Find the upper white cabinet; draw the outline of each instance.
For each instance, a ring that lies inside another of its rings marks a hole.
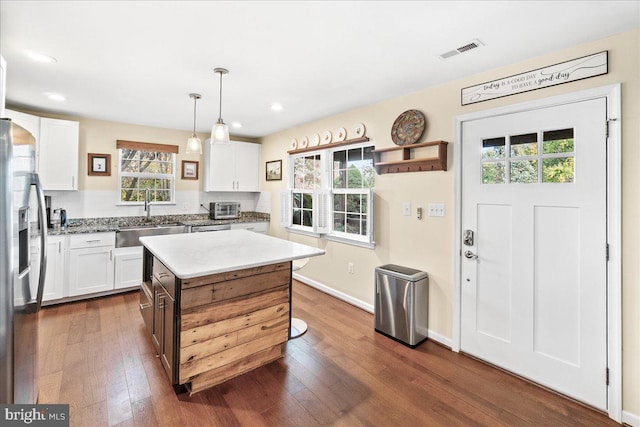
[[[210,145],[206,140],[204,154],[205,158],[204,177],[204,191],[210,191],[231,192],[235,191],[250,192],[260,192],[260,144],[233,141],[228,145]]]
[[[40,118],[40,127],[38,171],[44,190],[78,190],[79,137],[79,123],[74,121],[44,118]]]
[[[4,117],[10,118],[12,122],[18,125],[31,133],[34,137],[37,145],[39,141],[40,129],[40,117],[16,111],[8,109],[6,109]]]

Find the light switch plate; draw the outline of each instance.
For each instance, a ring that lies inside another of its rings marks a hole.
[[[411,203],[409,202],[404,202],[403,205],[403,215],[406,216],[411,216]]]
[[[445,215],[445,205],[441,203],[432,203],[428,204],[428,216],[431,217],[444,217]]]

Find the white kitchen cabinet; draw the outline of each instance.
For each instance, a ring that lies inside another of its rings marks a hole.
[[[136,247],[118,248],[114,250],[114,284],[113,289],[121,289],[135,286],[139,286],[142,280],[143,272],[142,268],[143,264],[143,248],[140,246]]]
[[[69,282],[68,297],[113,290],[114,274],[113,251],[115,247],[115,233],[94,233],[69,236]]]
[[[46,252],[47,260],[43,298],[43,302],[63,298],[64,292],[65,255],[67,248],[67,240],[66,236],[47,236],[47,248]]]
[[[40,118],[39,152],[38,163],[38,171],[44,190],[78,190],[79,139],[79,123],[74,121]]]
[[[260,144],[234,141],[227,145],[210,145],[207,140],[205,144],[204,191],[235,192],[239,191],[246,192],[260,192]]]
[[[252,222],[250,223],[233,223],[230,228],[233,230],[236,229],[245,229],[259,233],[263,234],[267,234],[269,229],[269,222]]]
[[[4,116],[11,119],[13,123],[15,123],[31,133],[36,140],[36,146],[38,146],[40,130],[40,117],[8,109],[6,109]]]

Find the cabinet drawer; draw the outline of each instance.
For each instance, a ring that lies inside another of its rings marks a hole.
[[[175,281],[176,283],[175,275],[156,258],[154,258],[153,267],[153,275],[155,279],[159,281],[166,290],[169,295],[174,299],[176,295],[175,291],[176,287]]]
[[[81,234],[71,235],[70,238],[69,245],[70,249],[79,248],[95,247],[104,246],[115,246],[115,232],[105,232],[103,233],[95,233]]]

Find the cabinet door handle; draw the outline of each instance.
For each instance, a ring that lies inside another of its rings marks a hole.
[[[145,304],[139,304],[140,308],[140,310],[143,310],[151,307],[151,304],[149,303]]]
[[[100,242],[100,239],[94,239],[92,240],[86,240],[86,243]]]
[[[59,241],[58,244],[58,252],[61,253],[61,249],[62,247],[61,243],[63,242]]]
[[[113,250],[110,250],[110,261],[112,261],[113,257]]]
[[[73,176],[71,177],[72,183],[71,188],[74,189],[75,189],[75,177]]]

